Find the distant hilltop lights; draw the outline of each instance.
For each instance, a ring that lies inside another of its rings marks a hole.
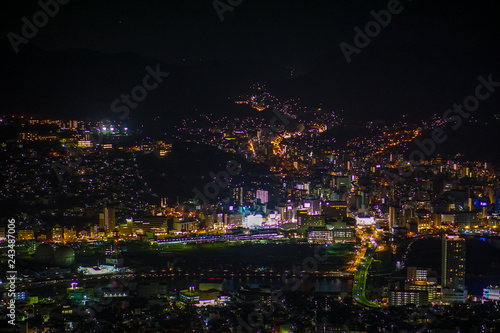
[[[113,126],[109,127],[105,126],[102,127],[97,129],[98,131],[107,132],[112,132],[119,131],[120,129]],[[129,130],[129,128],[127,127],[123,127],[123,131],[125,132]]]

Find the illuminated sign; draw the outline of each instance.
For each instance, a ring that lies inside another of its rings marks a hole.
[[[375,225],[376,223],[375,218],[373,217],[356,217],[356,225],[366,226],[369,225]]]

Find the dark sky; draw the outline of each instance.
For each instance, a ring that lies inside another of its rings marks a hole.
[[[251,58],[295,63],[305,66],[316,61],[341,56],[339,43],[343,41],[352,43],[355,26],[364,27],[372,18],[369,11],[386,9],[389,1],[289,1],[242,1],[233,11],[224,13],[224,22],[220,21],[211,1],[123,0],[71,0],[67,5],[60,5],[59,13],[45,25],[31,42],[47,50],[59,50],[71,48],[82,48],[111,53],[131,52],[169,62],[192,61],[218,59]],[[440,54],[452,57],[462,57],[461,53],[475,53],[478,61],[494,51],[498,51],[500,5],[499,1],[419,1],[401,0],[402,12],[393,16],[391,23],[376,36],[368,48],[378,48],[378,53],[389,52],[416,58],[433,53],[439,58]],[[4,27],[2,36],[11,31],[19,34],[22,23],[20,19],[24,16],[29,18],[40,9],[36,1],[1,2],[1,10]]]
[[[334,107],[355,111],[372,107],[375,113],[406,112],[417,113],[427,105],[438,113],[455,101],[460,101],[475,88],[477,76],[491,73],[500,80],[499,52],[500,28],[500,1],[442,1],[404,0],[400,1],[401,13],[392,15],[390,23],[374,36],[368,46],[352,56],[352,62],[348,64],[339,47],[340,42],[354,44],[354,27],[364,28],[373,18],[369,12],[387,9],[389,1],[343,0],[316,1],[244,0],[230,12],[224,12],[224,21],[220,21],[211,1],[123,0],[71,0],[67,5],[60,5],[59,11],[28,43],[47,51],[59,51],[71,49],[86,49],[108,54],[129,53],[170,64],[191,66],[201,63],[237,63],[244,67],[246,62],[261,62],[283,70],[292,65],[295,69],[295,81],[286,83],[281,89],[303,90],[305,95],[316,102],[328,102]],[[32,21],[32,17],[40,8],[36,1],[17,0],[0,3],[2,27],[2,52],[10,60],[14,52],[6,36],[9,32],[20,34],[23,15]],[[20,52],[32,52],[30,47],[20,45]]]

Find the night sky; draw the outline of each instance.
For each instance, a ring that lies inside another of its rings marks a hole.
[[[74,109],[80,114],[93,114],[90,109],[105,109],[119,91],[126,91],[143,73],[145,64],[161,63],[172,72],[171,81],[142,107],[151,114],[196,111],[211,112],[226,96],[233,96],[240,87],[247,87],[257,79],[268,82],[271,91],[282,98],[301,98],[313,105],[324,105],[347,114],[372,118],[397,118],[402,114],[419,115],[442,114],[444,110],[473,92],[479,75],[491,74],[500,81],[499,51],[500,21],[500,1],[400,1],[399,14],[393,14],[389,24],[372,37],[369,44],[347,62],[339,46],[343,42],[354,45],[355,27],[364,30],[367,23],[374,20],[370,12],[387,9],[392,1],[243,1],[231,11],[226,11],[222,22],[211,1],[183,1],[73,0],[59,7],[59,11],[26,45],[21,44],[16,55],[7,37],[9,31],[20,35],[23,15],[32,21],[32,16],[41,9],[35,1],[2,2],[0,10],[2,17],[2,69],[0,110],[5,113],[26,112],[50,113],[52,109]],[[500,109],[500,92],[482,103],[479,112],[496,114]],[[73,65],[82,69],[81,79],[72,78],[73,84],[68,84],[67,69]],[[129,58],[123,62],[115,60],[120,54]],[[46,65],[50,70],[34,75]],[[106,72],[112,63],[117,67]]]

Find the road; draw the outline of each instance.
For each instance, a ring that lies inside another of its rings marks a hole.
[[[381,307],[378,303],[368,300],[365,293],[366,287],[366,282],[368,275],[368,271],[369,267],[374,260],[375,246],[367,249],[363,258],[358,266],[354,275],[353,292],[353,297],[357,303],[365,306],[372,307]]]

